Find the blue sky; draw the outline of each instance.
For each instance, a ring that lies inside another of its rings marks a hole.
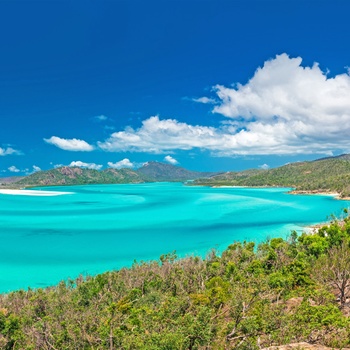
[[[22,175],[40,169],[48,169],[58,165],[76,165],[94,168],[119,167],[136,167],[149,160],[165,161],[195,170],[237,170],[255,167],[275,167],[289,162],[314,159],[329,155],[350,152],[350,90],[349,1],[274,0],[210,1],[201,0],[123,1],[5,1],[0,2],[1,53],[0,58],[0,176]]]

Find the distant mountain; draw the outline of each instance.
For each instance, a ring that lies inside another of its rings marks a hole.
[[[207,177],[218,173],[210,173],[191,171],[181,167],[163,163],[152,161],[147,163],[137,170],[138,173],[143,175],[143,176],[151,181],[181,181],[192,180],[200,178]]]
[[[345,197],[350,196],[350,155],[346,154],[340,156],[324,158],[308,162],[298,162],[285,165],[277,168],[265,170],[259,169],[252,169],[240,172],[210,173],[191,171],[181,167],[157,162],[148,162],[138,170],[124,169],[107,169],[102,171],[65,166],[60,168],[37,172],[16,182],[8,183],[2,187],[17,187],[40,186],[95,184],[144,183],[142,182],[183,181],[194,180],[192,184],[197,185],[219,186],[229,185],[258,187],[262,186],[271,187],[277,186],[294,188],[298,191],[311,193],[316,192],[336,192]]]
[[[17,182],[24,178],[23,176],[14,176],[10,177],[6,177],[0,178],[0,186],[3,185],[11,184],[12,183]]]
[[[66,166],[45,171],[40,171],[30,175],[17,182],[16,185],[23,186],[41,186],[64,185],[98,184],[129,183],[140,183],[145,181],[136,171],[129,169],[122,169],[118,170],[114,169],[108,169],[101,171],[90,169],[84,169],[77,167],[71,167]]]
[[[342,155],[334,156],[326,157],[315,160],[313,161],[315,162],[323,160],[336,159],[345,160],[350,161],[350,154],[340,154]]]
[[[239,172],[229,172],[211,177],[207,179],[201,179],[194,182],[195,185],[203,185],[216,186],[225,185],[248,186],[263,186],[272,187],[270,186],[292,187],[301,192],[336,192],[345,197],[350,196],[350,155],[345,155],[320,159],[308,162],[298,162],[285,165],[277,168],[266,170],[254,170]]]
[[[84,169],[77,167],[71,167],[65,166],[58,168],[45,171],[41,171],[34,173],[15,182],[11,186],[21,187],[36,186],[76,185],[87,184],[106,184],[139,183],[148,182],[177,181],[183,181],[197,179],[201,177],[213,175],[215,173],[206,173],[190,171],[177,166],[156,162],[149,162],[137,170],[125,169],[115,169],[109,168],[101,171],[90,169]]]

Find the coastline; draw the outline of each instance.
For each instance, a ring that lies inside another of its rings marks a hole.
[[[337,200],[341,200],[350,201],[350,197],[342,197],[341,193],[331,191],[309,190],[294,190],[296,189],[289,191],[286,193],[293,195],[313,195],[330,196]],[[247,186],[231,185],[233,186],[227,185],[214,185],[208,187],[217,188],[255,188],[259,189],[260,188],[285,188],[282,186]],[[289,187],[284,187],[287,188],[291,188]]]
[[[315,190],[305,191],[307,190],[293,190],[287,193],[294,195],[314,195],[331,196],[338,200],[344,200],[349,201],[350,199],[350,197],[342,197],[340,193],[336,192],[323,191]]]

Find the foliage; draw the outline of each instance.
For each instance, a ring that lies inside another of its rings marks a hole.
[[[224,185],[247,186],[257,187],[255,186],[270,187],[274,186],[285,187],[293,187],[299,192],[336,192],[345,197],[350,195],[350,155],[342,155],[344,156],[330,158],[309,162],[297,162],[273,169],[265,170],[249,170],[241,172],[230,172],[214,176],[207,179],[198,179],[192,184],[213,186]]]
[[[212,175],[215,173],[209,173],[190,171],[180,167],[169,164],[165,164],[157,162],[149,162],[137,170],[125,168],[121,169],[116,169],[110,168],[100,171],[93,169],[87,169],[76,167],[63,166],[59,168],[34,173],[26,177],[3,184],[3,187],[40,186],[67,185],[102,184],[113,184],[138,183],[160,181],[184,181]]]

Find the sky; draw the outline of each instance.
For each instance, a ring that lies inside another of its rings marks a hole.
[[[56,0],[36,1],[0,0],[0,176],[19,176],[64,165],[97,169],[129,167],[136,168],[148,161],[158,161],[181,166],[192,170],[213,171],[241,170],[251,168],[272,168],[291,162],[309,160],[350,152],[350,28],[349,24],[350,0],[170,0],[154,1]]]

